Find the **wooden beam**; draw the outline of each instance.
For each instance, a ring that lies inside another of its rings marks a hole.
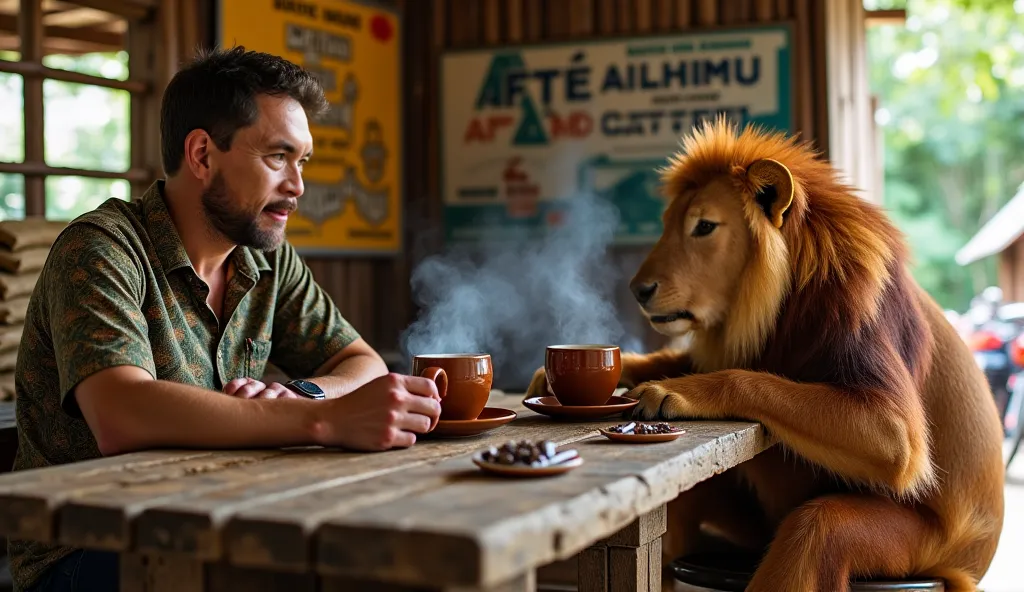
[[[102,45],[119,50],[124,48],[124,35],[116,32],[104,31],[86,27],[78,28],[59,26],[44,26],[44,44],[53,38],[65,39]],[[11,14],[0,14],[0,32],[18,33],[18,16]]]
[[[129,20],[144,20],[149,14],[149,13],[160,5],[159,0],[74,0],[74,4],[84,7],[103,11],[123,17]]]
[[[105,171],[49,166],[40,161],[27,161],[18,163],[0,161],[0,173],[22,174],[26,176],[26,186],[30,179],[37,178],[41,179],[46,176],[74,176],[105,179],[125,179],[132,182],[143,183],[152,179],[152,173],[145,169],[130,169],[126,171]]]
[[[886,10],[875,10],[865,11],[865,23],[867,27],[887,25],[902,25],[906,23],[907,15],[906,9],[890,9]]]
[[[26,61],[17,62],[0,60],[0,72],[19,74],[24,77],[26,86],[31,79],[40,81],[44,78],[121,90],[125,90],[134,93],[146,93],[149,89],[148,84],[135,80],[118,80],[47,67],[38,62]],[[29,129],[26,126],[26,137]]]

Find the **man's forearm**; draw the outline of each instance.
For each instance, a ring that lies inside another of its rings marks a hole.
[[[196,387],[172,382],[151,379],[136,381],[105,390],[99,384],[79,396],[79,405],[104,455],[118,454],[143,449],[164,447],[233,448],[315,445],[318,425],[317,406],[324,403],[302,399],[243,399]]]
[[[321,375],[308,379],[320,387],[325,393],[327,398],[337,398],[345,395],[375,379],[388,374],[388,368],[379,356],[368,354],[356,354],[342,360],[330,370],[323,370]]]

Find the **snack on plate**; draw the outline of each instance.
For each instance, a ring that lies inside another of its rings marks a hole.
[[[609,428],[608,431],[616,433],[645,435],[650,434],[664,434],[673,433],[681,430],[664,422],[631,422],[627,424],[623,424]]]
[[[545,467],[555,465],[575,458],[579,455],[576,450],[557,451],[556,445],[548,440],[533,442],[522,440],[518,442],[512,441],[507,442],[498,448],[492,446],[481,454],[481,459],[485,462],[511,466],[515,465],[533,467]]]

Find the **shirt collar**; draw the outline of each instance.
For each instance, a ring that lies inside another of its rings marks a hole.
[[[193,268],[190,260],[167,208],[164,195],[164,180],[156,180],[141,197],[144,222],[159,259],[166,273],[182,268]],[[248,247],[238,246],[233,250],[232,259],[237,271],[255,282],[259,279],[259,272],[271,270],[270,266],[264,254],[258,250]]]

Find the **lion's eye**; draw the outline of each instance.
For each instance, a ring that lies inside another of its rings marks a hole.
[[[701,219],[697,224],[692,232],[692,236],[699,237],[708,236],[719,224]]]

